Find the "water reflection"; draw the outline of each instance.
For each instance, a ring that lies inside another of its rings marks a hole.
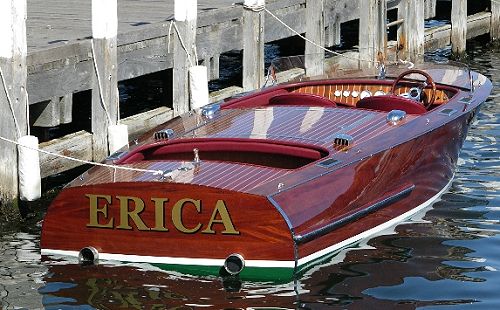
[[[177,309],[210,308],[216,309],[229,308],[239,309],[251,306],[286,305],[293,307],[295,299],[292,285],[276,285],[261,283],[243,283],[236,280],[230,281],[214,277],[206,278],[192,277],[155,270],[148,266],[144,269],[133,266],[82,266],[75,264],[54,264],[49,267],[49,272],[46,277],[47,285],[39,292],[48,296],[51,303],[45,303],[45,307],[80,306],[86,305],[99,309],[114,309],[118,308],[135,309]]]

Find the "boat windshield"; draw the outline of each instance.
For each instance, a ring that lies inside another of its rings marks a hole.
[[[338,57],[326,59],[324,63],[324,75],[312,77],[305,77],[305,64],[308,56],[301,55],[297,56],[282,57],[272,61],[269,72],[275,71],[275,75],[278,83],[293,81],[314,80],[327,78],[331,79],[340,78],[378,78],[380,74],[380,68],[365,68],[361,69],[358,64],[354,64],[352,60],[352,55],[345,61],[339,61]],[[473,89],[473,87],[484,84],[486,78],[482,75],[472,71],[464,64],[447,60],[437,62],[435,61],[427,61],[418,64],[406,63],[401,62],[397,64],[392,64],[385,66],[385,78],[390,79],[396,78],[402,73],[410,69],[418,69],[427,72],[435,82],[439,84],[457,87],[467,90]],[[405,78],[420,80],[425,78],[418,74],[410,74]]]

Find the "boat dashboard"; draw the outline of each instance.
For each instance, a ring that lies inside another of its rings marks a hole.
[[[222,109],[243,108],[251,108],[267,106],[300,106],[360,108],[388,112],[397,109],[402,110],[409,114],[423,114],[450,101],[450,99],[458,93],[458,89],[450,86],[435,84],[432,79],[407,79],[398,77],[394,80],[356,79],[352,80],[319,80],[280,85],[248,96],[229,100],[222,105]]]

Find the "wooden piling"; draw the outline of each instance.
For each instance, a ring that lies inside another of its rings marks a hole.
[[[93,136],[93,160],[100,161],[107,157],[108,153],[108,127],[117,123],[118,117],[118,109],[119,99],[117,85],[117,20],[117,0],[92,0],[92,29],[93,35],[92,50],[95,71],[93,76],[91,125]]]
[[[26,30],[27,0],[1,0],[0,5],[0,66],[2,73],[2,80],[0,84],[0,136],[15,141],[27,133],[27,121],[26,112],[27,100],[26,96],[27,74],[26,57],[27,53]],[[0,140],[0,205],[16,204],[19,193],[17,163],[17,145]],[[9,211],[16,212],[14,209]]]
[[[175,18],[176,28],[174,37],[173,52],[174,56],[173,75],[173,107],[174,115],[179,115],[189,111],[190,107],[189,100],[189,81],[188,71],[189,67],[196,65],[195,60],[195,46],[197,23],[197,0],[175,0]]]
[[[360,12],[359,41],[360,65],[362,67],[372,67],[380,60],[385,60],[387,43],[386,28],[387,4],[385,0],[360,0],[360,7],[363,8]]]
[[[436,8],[437,0],[424,0],[424,6],[425,4],[424,13],[424,18],[426,19],[430,19],[436,16]]]
[[[328,26],[326,29],[325,39],[326,41],[326,46],[330,47],[332,46],[341,44],[341,26],[339,20],[339,16],[335,15],[329,23],[328,21]]]
[[[214,80],[219,79],[220,75],[220,55],[217,54],[210,58],[210,65],[209,76],[209,80]]]
[[[466,49],[467,21],[467,0],[452,0],[451,21],[452,28],[451,31],[451,36],[452,52],[457,58],[464,53]]]
[[[264,82],[264,12],[256,9],[259,6],[265,6],[265,0],[245,0],[244,5],[242,30],[243,50],[243,66],[242,71],[243,76],[242,85],[244,90],[248,91],[260,88]]]
[[[423,59],[424,53],[425,34],[424,23],[424,0],[402,0],[399,5],[398,10],[398,19],[403,19],[404,21],[398,33],[398,55],[400,59],[407,60],[414,62],[419,62]]]
[[[201,62],[201,66],[202,65],[207,67],[208,76],[208,80],[215,80],[219,78],[219,55],[216,55],[216,56],[204,58]]]
[[[30,117],[33,121],[33,126],[40,127],[53,127],[72,122],[72,93],[62,97],[56,96],[52,100],[46,101],[39,103],[30,106]]]
[[[490,37],[492,41],[494,41],[500,39],[500,2],[497,0],[491,0],[491,16]]]
[[[325,47],[325,28],[324,5],[324,0],[306,0],[306,10],[305,14],[306,26],[306,38],[317,44],[316,45],[306,41],[305,46],[305,68],[307,76],[316,76],[324,74],[324,64],[325,54],[324,50],[319,47]]]

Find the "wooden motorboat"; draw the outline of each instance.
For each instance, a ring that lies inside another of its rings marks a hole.
[[[107,159],[106,163],[117,167],[93,167],[65,187],[49,207],[43,223],[41,249],[43,255],[77,256],[83,261],[106,260],[148,263],[165,268],[197,273],[238,275],[242,278],[286,278],[342,248],[390,227],[428,206],[448,188],[454,175],[460,149],[472,120],[493,87],[487,78],[464,67],[420,65],[419,69],[388,68],[384,79],[362,73],[356,77],[345,75],[341,78],[309,79],[272,86],[182,115],[154,129]]]

